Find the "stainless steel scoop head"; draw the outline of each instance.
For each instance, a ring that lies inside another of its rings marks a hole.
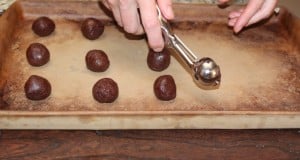
[[[157,6],[158,13],[158,17],[161,24],[161,28],[164,36],[165,42],[166,47],[169,48],[173,49],[185,63],[189,68],[193,74],[193,78],[196,83],[200,86],[205,87],[215,87],[219,85],[220,85],[221,79],[221,75],[220,68],[215,62],[215,61],[210,58],[205,57],[200,59],[198,59],[192,51],[181,41],[179,37],[174,34],[170,26],[166,20],[164,18],[161,13],[160,9]]]

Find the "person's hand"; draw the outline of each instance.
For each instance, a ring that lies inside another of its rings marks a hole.
[[[232,27],[233,27],[235,33],[239,32],[245,27],[258,22],[269,17],[274,12],[274,8],[275,8],[278,1],[279,0],[249,0],[249,1],[246,7],[238,11],[234,11],[229,14],[229,20],[228,25]],[[222,4],[227,2],[230,0],[219,0],[219,4],[220,2]]]
[[[113,12],[114,17],[119,26],[123,27],[126,32],[137,35],[142,34],[145,32],[148,38],[148,42],[150,46],[153,50],[157,52],[161,51],[164,47],[164,42],[160,26],[160,22],[158,20],[158,15],[156,5],[159,7],[163,15],[167,19],[173,19],[174,15],[172,7],[172,0],[102,0],[103,4],[109,9]],[[140,10],[140,15],[139,13]]]

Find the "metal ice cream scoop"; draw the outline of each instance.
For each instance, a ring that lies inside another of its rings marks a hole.
[[[220,67],[210,58],[206,57],[199,59],[198,59],[192,51],[181,41],[179,37],[174,34],[170,26],[166,20],[162,15],[160,10],[157,6],[158,13],[158,17],[161,24],[161,28],[164,36],[165,42],[166,47],[169,48],[173,49],[191,70],[191,73],[193,73],[193,78],[198,85],[205,87],[214,87],[219,85],[221,80],[221,76]]]

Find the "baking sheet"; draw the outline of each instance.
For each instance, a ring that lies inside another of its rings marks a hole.
[[[199,57],[208,56],[212,58],[220,65],[222,73],[222,80],[220,88],[216,90],[203,90],[198,88],[189,74],[176,59],[172,57],[171,64],[167,70],[162,72],[154,72],[148,69],[146,61],[148,48],[144,38],[137,37],[133,38],[125,34],[111,22],[110,18],[97,2],[82,2],[25,0],[17,2],[1,19],[0,28],[6,35],[0,36],[2,45],[1,52],[1,89],[1,110],[2,118],[0,124],[1,128],[14,128],[51,129],[55,128],[70,129],[125,129],[164,128],[282,128],[299,127],[300,96],[299,59],[299,30],[299,20],[283,9],[280,14],[265,23],[248,29],[238,35],[234,35],[231,30],[226,24],[228,11],[240,7],[235,6],[224,9],[209,5],[181,4],[174,5],[177,17],[172,23],[175,31],[184,41]],[[52,85],[53,92],[48,100],[36,102],[27,100],[23,90],[23,86],[27,78],[34,73],[46,77]],[[120,95],[116,102],[111,104],[99,104],[93,99],[91,91],[95,81],[105,77],[111,77],[119,84]],[[173,76],[177,85],[177,97],[174,101],[164,102],[157,100],[153,93],[153,84],[157,76],[168,74]],[[26,60],[25,51],[32,42],[39,42],[45,44],[50,51],[51,57],[50,63],[40,68],[31,67]],[[92,49],[101,49],[107,52],[111,62],[110,68],[104,73],[93,73],[86,69],[84,58],[86,53]],[[94,17],[105,21],[107,26],[103,35],[100,39],[93,41],[85,40],[80,31],[80,22],[87,17]],[[52,36],[40,38],[31,31],[32,21],[43,14],[55,19],[56,29]],[[44,8],[53,8],[48,11]],[[35,124],[39,122],[44,125]]]

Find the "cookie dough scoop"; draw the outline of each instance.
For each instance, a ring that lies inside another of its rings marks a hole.
[[[215,88],[219,86],[221,81],[221,73],[220,68],[213,59],[206,57],[204,57],[200,59],[184,44],[176,34],[174,34],[169,24],[166,19],[162,16],[160,9],[157,7],[158,14],[158,18],[160,22],[162,31],[164,36],[166,49],[167,48],[169,48],[174,50],[174,51],[183,61],[189,68],[193,76],[192,76],[197,85],[204,88],[211,87]]]

